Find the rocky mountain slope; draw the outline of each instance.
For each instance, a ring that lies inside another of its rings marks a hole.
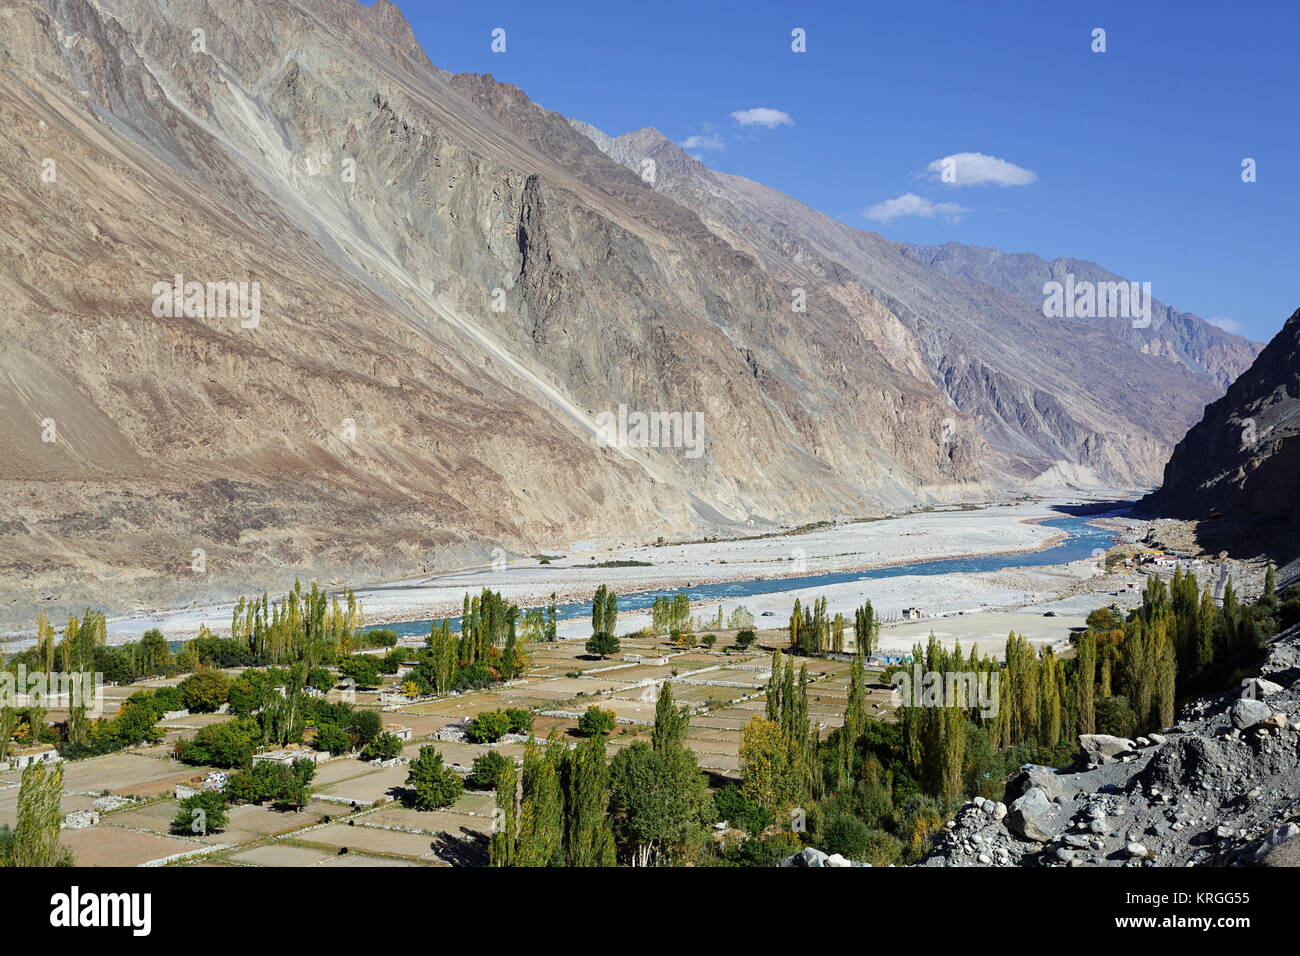
[[[1152,514],[1198,520],[1198,538],[1252,554],[1267,552],[1281,564],[1300,556],[1300,309],[1220,399],[1207,406],[1201,421],[1192,427],[1175,449],[1166,467],[1162,487],[1141,502],[1141,509]]]
[[[847,228],[739,177],[704,177],[675,146],[633,138],[632,153],[663,155],[654,188],[591,135],[487,76],[452,76],[431,65],[393,4],[319,0],[16,0],[0,10],[0,534],[0,624],[27,626],[41,608],[57,616],[93,603],[114,612],[215,600],[304,577],[361,584],[485,561],[495,546],[518,552],[754,530],[1073,481],[1124,487],[1152,482],[1171,444],[1217,390],[1210,376],[1122,345],[1102,328],[1054,326],[1005,291],[938,274],[879,237]],[[621,409],[700,416],[699,448],[602,443],[599,421]],[[205,306],[203,288],[228,281],[257,289],[260,306],[252,320]],[[159,291],[177,278],[200,286],[198,304],[176,311]]]
[[[943,422],[954,414],[934,385],[892,369],[853,310],[830,301],[807,321],[791,316],[789,285],[711,234],[695,215],[610,161],[563,121],[487,77],[450,77],[429,63],[394,6],[333,0],[183,0],[24,0],[0,10],[0,166],[4,404],[0,419],[0,565],[9,622],[104,602],[113,611],[229,596],[237,588],[279,587],[296,574],[358,583],[486,560],[493,546],[526,553],[582,541],[652,541],[658,536],[746,530],[983,494],[975,440],[944,441]],[[702,448],[614,446],[597,442],[597,415],[631,409],[702,417]],[[253,325],[200,309],[177,318],[155,315],[155,283],[258,282],[261,318]]]
[[[888,316],[875,330],[882,350],[895,365],[932,381],[989,446],[988,466],[1010,486],[1063,484],[1070,481],[1128,487],[1154,484],[1166,452],[1201,410],[1254,357],[1256,346],[1192,316],[1153,306],[1152,325],[1142,330],[1123,319],[1046,319],[1043,314],[1042,280],[1032,297],[1018,284],[996,281],[996,270],[945,270],[957,257],[932,255],[832,219],[779,192],[740,177],[710,170],[652,128],[613,138],[577,120],[569,120],[609,156],[633,170],[655,162],[655,188],[697,211],[708,227],[738,249],[758,257],[768,270],[864,312],[863,301],[875,304]],[[1088,277],[1112,275],[1092,266]],[[992,252],[951,244],[971,254]]]
[[[1134,326],[1132,322],[1116,318],[1097,318],[1092,320],[1109,334],[1137,351],[1186,367],[1198,378],[1210,380],[1223,390],[1250,364],[1261,347],[1191,314],[1169,307],[1153,296],[1149,325]],[[1033,308],[1042,308],[1045,284],[1052,282],[1064,283],[1066,275],[1074,275],[1076,282],[1109,283],[1127,280],[1091,262],[1072,258],[1058,258],[1048,261],[1029,253],[1013,254],[951,242],[937,246],[903,245],[907,255],[937,272],[973,283],[983,283],[1010,294]]]
[[[1300,865],[1300,797],[1294,785],[1300,773],[1300,627],[1295,627],[1273,639],[1259,678],[1236,691],[1205,698],[1183,709],[1176,727],[1133,741],[1096,734],[1079,738],[1090,762],[1083,768],[1061,772],[1030,766],[1009,781],[1004,800],[968,803],[939,838],[923,866],[1073,866]]]

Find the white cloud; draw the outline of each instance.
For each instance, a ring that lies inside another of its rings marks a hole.
[[[961,215],[972,211],[955,203],[947,202],[935,203],[930,200],[912,193],[906,193],[896,198],[875,204],[864,211],[863,215],[870,220],[886,222],[895,218],[905,216],[915,216],[923,218],[941,217],[955,223],[960,221]]]
[[[727,145],[715,134],[710,136],[698,135],[693,135],[689,137],[680,144],[683,149],[702,149],[725,150]]]
[[[1216,317],[1205,319],[1209,324],[1213,325],[1233,334],[1241,334],[1243,331],[1243,327],[1240,323],[1233,319],[1225,317]]]
[[[1004,186],[1019,186],[1036,182],[1038,178],[1036,173],[1005,160],[980,153],[962,152],[938,159],[930,163],[927,168],[930,180],[956,186],[969,186],[989,184]]]
[[[769,129],[782,125],[794,125],[794,121],[788,113],[770,108],[755,108],[751,109],[735,111],[730,114],[731,118],[739,125],[743,127],[754,126],[763,126]]]

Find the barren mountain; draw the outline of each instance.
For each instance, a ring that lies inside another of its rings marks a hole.
[[[1126,488],[1154,484],[1169,449],[1199,413],[1253,358],[1257,347],[1198,318],[1154,305],[1150,329],[1134,329],[1128,319],[1045,319],[1041,279],[1035,296],[1025,295],[1026,285],[997,281],[997,272],[944,267],[988,251],[953,244],[947,259],[838,222],[777,191],[740,177],[708,169],[652,128],[612,138],[580,121],[570,120],[610,157],[634,170],[653,159],[656,188],[696,210],[711,229],[738,249],[759,257],[770,271],[856,307],[864,299],[882,307],[894,320],[893,335],[881,335],[882,352],[900,366],[933,382],[953,406],[970,417],[990,449],[989,468],[1011,487],[1048,486],[1074,480]],[[1092,281],[1112,274],[1083,262]]]
[[[94,602],[112,612],[218,599],[304,577],[361,584],[486,561],[494,547],[519,552],[745,531],[1074,481],[1128,487],[1153,481],[1172,443],[1217,390],[1210,375],[1140,352],[1087,323],[1051,323],[1008,292],[934,272],[880,237],[844,226],[755,183],[707,171],[661,137],[636,134],[615,149],[489,76],[451,76],[430,64],[395,6],[336,0],[17,0],[0,8],[0,377],[1,624],[28,626],[40,608],[58,615]],[[608,440],[601,420],[630,413],[677,415],[700,428],[657,447]],[[257,309],[233,315],[214,297],[230,283],[260,297]],[[653,185],[627,165],[650,153],[661,158]]]
[[[1149,325],[1134,326],[1132,322],[1114,318],[1099,318],[1092,320],[1113,336],[1140,352],[1183,365],[1199,377],[1207,378],[1220,388],[1225,388],[1249,365],[1262,346],[1228,332],[1199,317],[1167,306],[1153,296]],[[937,246],[904,245],[907,254],[933,270],[974,283],[984,283],[1001,290],[1036,308],[1043,306],[1045,284],[1064,281],[1069,274],[1079,281],[1112,283],[1126,280],[1094,263],[1071,258],[1056,258],[1050,262],[1030,253],[1006,254],[996,250],[952,242]]]
[[[1280,564],[1300,556],[1300,313],[1298,309],[1252,364],[1228,389],[1224,396],[1206,407],[1202,418],[1177,445],[1166,467],[1162,487],[1141,501],[1141,508],[1152,514],[1198,520],[1198,535],[1203,541],[1253,555],[1268,551]]]
[[[484,560],[494,546],[527,553],[583,540],[620,541],[768,526],[981,494],[974,440],[944,441],[943,421],[954,414],[934,386],[891,368],[855,311],[829,299],[808,318],[791,314],[788,285],[712,234],[691,211],[653,191],[519,91],[481,77],[450,78],[427,61],[395,7],[328,0],[262,2],[27,0],[0,9],[0,194],[4,223],[0,302],[4,407],[0,417],[3,578],[9,624],[95,602],[117,611],[282,585],[295,574],[358,583]],[[597,415],[630,410],[701,416],[703,451],[597,443]],[[254,325],[200,307],[177,317],[156,314],[156,283],[258,283],[261,315]]]

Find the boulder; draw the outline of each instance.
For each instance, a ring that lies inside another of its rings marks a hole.
[[[1005,822],[1011,832],[1026,840],[1043,843],[1048,842],[1054,838],[1056,831],[1056,809],[1042,789],[1038,787],[1032,787],[1023,795],[1011,803]]]
[[[1003,800],[1009,805],[1026,794],[1031,789],[1036,787],[1042,790],[1050,801],[1063,795],[1064,788],[1062,780],[1053,768],[1038,765],[1026,764],[1013,776],[1007,782]]]
[[[1079,736],[1079,743],[1091,762],[1100,766],[1117,762],[1125,755],[1132,752],[1136,749],[1136,743],[1129,739],[1103,734],[1084,734]]]
[[[1230,719],[1234,727],[1240,730],[1250,729],[1271,717],[1274,712],[1272,707],[1260,700],[1248,698],[1243,698],[1233,702],[1229,713]]]
[[[790,867],[821,867],[826,866],[827,854],[812,847],[807,847],[800,852],[782,861],[781,866]]]

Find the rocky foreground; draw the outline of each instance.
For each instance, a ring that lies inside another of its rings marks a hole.
[[[1300,697],[1300,625],[1273,639],[1259,677],[1250,680],[1239,690],[1203,698],[1184,708],[1177,726],[1135,741],[1104,735],[1082,735],[1079,741],[1088,761],[1073,771],[1027,766],[1009,781],[1003,802],[978,799],[965,805],[936,842],[924,866],[1111,866],[1300,865]]]

